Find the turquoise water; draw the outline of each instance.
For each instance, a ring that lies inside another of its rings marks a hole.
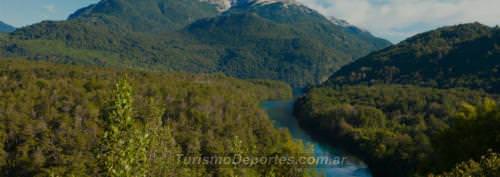
[[[298,139],[309,145],[314,145],[315,156],[320,156],[327,155],[332,157],[330,158],[341,157],[347,159],[345,163],[341,166],[337,167],[323,168],[316,168],[319,172],[327,177],[372,177],[371,173],[365,164],[359,159],[344,152],[339,148],[330,145],[319,141],[314,139],[310,136],[302,129],[300,128],[298,123],[293,114],[294,100],[286,100],[284,101],[267,101],[262,103],[261,107],[266,110],[270,117],[273,121],[274,125],[279,128],[287,128],[295,139]]]

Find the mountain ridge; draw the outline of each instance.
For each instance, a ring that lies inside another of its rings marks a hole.
[[[370,52],[389,46],[390,42],[373,36],[368,33],[360,33],[334,24],[321,14],[305,6],[289,1],[253,1],[246,5],[233,6],[224,12],[218,12],[217,7],[207,1],[191,0],[146,0],[142,1],[120,0],[103,0],[98,3],[81,9],[72,14],[65,22],[44,22],[23,28],[12,34],[10,42],[0,45],[0,54],[11,56],[19,55],[36,60],[47,60],[65,63],[128,67],[147,69],[203,73],[212,72],[223,72],[229,75],[244,78],[260,78],[280,80],[299,86],[320,83],[342,66]],[[46,43],[55,43],[55,49]],[[196,11],[194,15],[189,12]]]
[[[12,32],[16,30],[16,28],[12,26],[1,21],[0,22],[0,32],[5,32],[7,33]]]
[[[68,20],[90,18],[90,20],[99,20],[102,18],[110,18],[127,26],[137,32],[156,32],[164,30],[172,31],[181,29],[183,27],[199,19],[215,16],[217,13],[216,7],[209,3],[196,0],[179,0],[175,1],[171,0],[144,0],[140,1],[118,0],[102,0],[99,2],[80,9],[75,12],[68,17]]]
[[[387,83],[408,84],[445,88],[457,87],[480,88],[490,91],[494,91],[500,88],[500,81],[495,77],[499,75],[498,69],[500,68],[500,30],[495,27],[490,27],[477,23],[471,23],[439,28],[434,30],[416,35],[398,44],[380,51],[375,52],[352,63],[344,67],[334,74],[324,85],[338,85]]]

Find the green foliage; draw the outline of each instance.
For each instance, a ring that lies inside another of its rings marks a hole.
[[[483,154],[489,151],[500,152],[500,107],[498,107],[494,101],[487,99],[477,107],[468,105],[461,111],[451,123],[451,127],[439,133],[433,140],[436,145],[436,151],[433,162],[434,171],[442,171],[451,168],[456,164],[470,159],[479,160]]]
[[[149,176],[174,176],[175,172],[178,167],[175,163],[176,154],[180,154],[181,150],[174,138],[172,130],[172,124],[166,124],[163,120],[163,116],[166,110],[162,104],[151,98],[144,114],[147,120],[144,120],[146,123],[145,127],[150,139],[150,143],[148,149],[148,155],[147,153],[149,168]]]
[[[371,54],[353,63],[346,66],[334,74],[325,85],[366,84],[378,84],[382,83],[391,84],[410,84],[443,88],[467,87],[468,88],[481,89],[490,92],[498,92],[500,89],[499,71],[500,65],[500,32],[498,28],[492,28],[476,23],[441,28],[432,31],[417,35],[399,44]]]
[[[498,109],[494,101],[487,98],[497,96],[479,92],[456,88],[461,87],[477,89],[495,93],[500,90],[498,77],[500,65],[499,30],[476,23],[442,28],[415,36],[399,44],[371,54],[344,67],[333,75],[322,87],[313,89],[297,104],[297,113],[302,124],[315,133],[339,142],[364,158],[377,176],[407,176],[428,174],[429,172],[440,173],[451,168],[457,164],[471,159],[476,161],[491,148],[495,153],[499,152],[499,138]],[[446,176],[465,176],[472,174],[471,176],[489,176],[476,164],[465,164]],[[402,86],[393,84],[409,84],[417,86]],[[433,87],[424,88],[418,86]]]
[[[132,115],[133,111],[132,107],[133,105],[132,91],[131,87],[126,80],[120,80],[117,84],[113,95],[110,113],[105,118],[105,129],[104,136],[101,141],[102,145],[98,153],[99,163],[103,163],[104,176],[115,177],[143,177],[147,176],[147,154],[149,141],[149,135],[144,132],[144,130],[138,130],[134,126]]]
[[[449,165],[475,157],[464,152],[464,148],[476,153],[485,154],[485,148],[493,148],[499,144],[496,139],[499,125],[488,119],[481,124],[490,126],[472,126],[471,122],[463,123],[464,127],[456,129],[464,136],[448,135],[437,141],[432,141],[455,123],[455,118],[462,110],[462,105],[480,105],[484,102],[487,108],[491,109],[493,101],[486,99],[490,96],[485,93],[467,90],[453,89],[449,90],[411,86],[393,85],[376,85],[371,87],[365,86],[348,86],[336,88],[321,87],[310,90],[307,95],[297,103],[296,112],[302,125],[312,132],[320,136],[328,138],[335,142],[339,142],[348,149],[362,157],[366,161],[376,176],[409,176],[420,173],[425,173],[444,164]],[[453,161],[443,157],[445,153],[435,153],[442,148],[443,152],[448,151],[450,157],[466,157]],[[475,107],[467,106],[469,112],[459,115],[477,115]],[[443,160],[442,164],[438,165],[438,160]],[[450,144],[457,145],[450,149]],[[449,151],[454,148],[457,151]],[[465,153],[460,156],[457,153]],[[390,171],[386,167],[391,167]]]
[[[108,173],[146,176],[230,176],[224,174],[234,174],[234,176],[264,176],[268,171],[264,168],[233,169],[215,165],[196,168],[184,168],[177,163],[176,154],[204,156],[229,152],[234,149],[234,137],[240,137],[239,149],[247,149],[257,154],[303,153],[307,152],[301,143],[294,141],[288,133],[274,128],[266,113],[259,108],[260,101],[271,99],[289,99],[291,89],[286,84],[269,81],[243,81],[218,74],[212,75],[197,75],[177,73],[160,73],[90,67],[82,67],[27,61],[19,59],[9,60],[1,59],[0,64],[0,176],[28,177],[33,176],[114,176]],[[307,176],[307,172],[289,167],[274,167],[278,176],[286,176],[294,171],[294,176]],[[113,90],[116,84],[125,74],[131,87],[120,81],[117,89]],[[117,161],[117,159],[125,160],[123,164]],[[273,86],[273,91],[269,92],[269,86]],[[125,168],[133,163],[134,167]],[[95,158],[99,153],[102,158]],[[146,162],[136,166],[140,162]]]
[[[215,46],[221,50],[222,55],[219,61],[218,69],[231,75],[247,78],[264,78],[282,80],[297,86],[303,86],[309,84],[316,84],[324,80],[334,71],[338,69],[343,65],[370,52],[391,45],[386,41],[369,35],[371,38],[362,38],[360,34],[349,32],[343,27],[335,25],[319,13],[306,7],[298,5],[285,5],[280,2],[267,5],[259,5],[237,6],[218,16],[197,21],[188,26],[185,31],[191,36],[205,43]]]
[[[450,172],[446,172],[440,175],[429,175],[429,177],[472,177],[470,176],[477,177],[493,177],[500,176],[500,155],[497,153],[490,153],[481,157],[481,161],[477,162],[472,160],[462,163],[458,165],[452,170]]]
[[[285,5],[281,3],[233,8],[223,13],[217,14],[214,6],[195,0],[106,0],[79,10],[66,21],[56,22],[47,21],[20,29],[10,35],[7,41],[0,43],[0,56],[20,56],[35,60],[41,60],[69,64],[79,64],[166,71],[180,71],[200,73],[219,72],[241,78],[253,78],[281,80],[297,86],[304,86],[308,84],[316,84],[327,79],[335,70],[361,56],[390,45],[387,41],[375,37],[368,33],[360,33],[341,26],[335,25],[318,13],[304,6],[292,5]]]
[[[102,0],[100,2],[78,10],[69,17],[70,20],[86,20],[107,22],[112,21],[135,32],[150,32],[154,33],[176,30],[180,29],[192,22],[199,19],[215,16],[217,13],[216,7],[206,2],[195,0],[143,0],[139,1],[121,0]]]

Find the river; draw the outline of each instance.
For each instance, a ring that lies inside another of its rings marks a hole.
[[[295,139],[302,140],[305,144],[314,146],[314,152],[316,156],[323,156],[326,154],[332,158],[339,157],[347,159],[342,166],[326,168],[320,167],[316,168],[320,174],[323,174],[327,177],[373,177],[366,165],[360,159],[346,153],[341,149],[315,139],[308,135],[308,133],[301,129],[293,114],[294,103],[296,99],[291,100],[266,101],[261,104],[261,106],[269,115],[276,127],[281,128],[287,128]]]

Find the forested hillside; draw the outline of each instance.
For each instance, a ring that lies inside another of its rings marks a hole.
[[[348,86],[336,88],[314,88],[296,104],[296,113],[302,126],[317,136],[327,138],[332,142],[342,146],[366,160],[375,176],[394,177],[421,175],[425,176],[430,173],[441,173],[448,170],[462,162],[472,164],[468,169],[466,164],[456,168],[467,168],[463,170],[449,173],[476,176],[498,176],[500,165],[494,158],[480,163],[489,163],[479,167],[469,160],[479,160],[490,151],[500,153],[500,118],[498,113],[500,109],[495,103],[496,96],[491,96],[483,92],[459,89],[440,89],[395,85],[377,85],[373,86]]]
[[[500,59],[499,27],[492,28],[478,23],[472,23],[446,27],[416,35],[398,44],[373,53],[343,67],[320,86],[314,87],[296,104],[296,114],[302,125],[315,135],[326,138],[337,144],[345,147],[365,159],[377,177],[426,176],[433,173],[439,176],[498,176],[500,164],[495,158],[500,151],[500,130],[498,98],[497,94],[500,89],[499,75]]]
[[[355,62],[344,67],[330,78],[326,85],[367,84],[387,83],[410,84],[444,88],[463,87],[478,89],[482,89],[491,92],[496,92],[500,91],[499,71],[500,65],[500,31],[497,26],[493,28],[477,23],[472,23],[440,28],[435,30],[417,35],[389,48],[373,53]]]
[[[282,80],[297,86],[303,86],[307,84],[315,84],[325,80],[341,66],[369,53],[391,45],[388,41],[375,37],[366,32],[354,31],[350,28],[335,24],[314,10],[299,4],[279,1],[271,3],[241,3],[223,12],[218,12],[216,6],[205,1],[193,0],[103,0],[98,3],[78,10],[68,20],[56,22],[46,21],[17,30],[0,43],[0,56],[21,56],[29,59],[49,61],[61,63],[105,66],[125,68],[134,68],[163,71],[180,71],[200,73],[219,72],[242,78],[254,78]]]
[[[259,107],[259,102],[266,99],[290,98],[290,88],[284,83],[261,80],[243,81],[221,75],[196,75],[176,73],[158,73],[90,67],[80,67],[28,61],[17,59],[7,60],[1,59],[0,64],[0,164],[1,176],[112,176],[128,169],[129,174],[145,174],[153,176],[267,176],[272,174],[279,176],[307,176],[305,170],[283,166],[271,166],[247,168],[230,168],[213,165],[194,168],[184,168],[175,162],[176,154],[187,154],[201,156],[222,153],[246,153],[267,154],[300,153],[308,152],[302,144],[293,140],[287,132],[275,129],[265,113]],[[118,162],[118,166],[110,165],[116,163],[118,159],[126,159]],[[127,156],[121,156],[120,153],[127,153]]]
[[[120,27],[128,29],[135,32],[140,32],[155,33],[169,31],[173,31],[181,29],[185,26],[199,19],[216,16],[218,12],[214,5],[196,0],[144,0],[140,1],[120,0],[105,0],[100,2],[78,10],[69,16],[68,20],[77,19],[85,21],[100,21],[106,23],[112,22],[120,25]]]

